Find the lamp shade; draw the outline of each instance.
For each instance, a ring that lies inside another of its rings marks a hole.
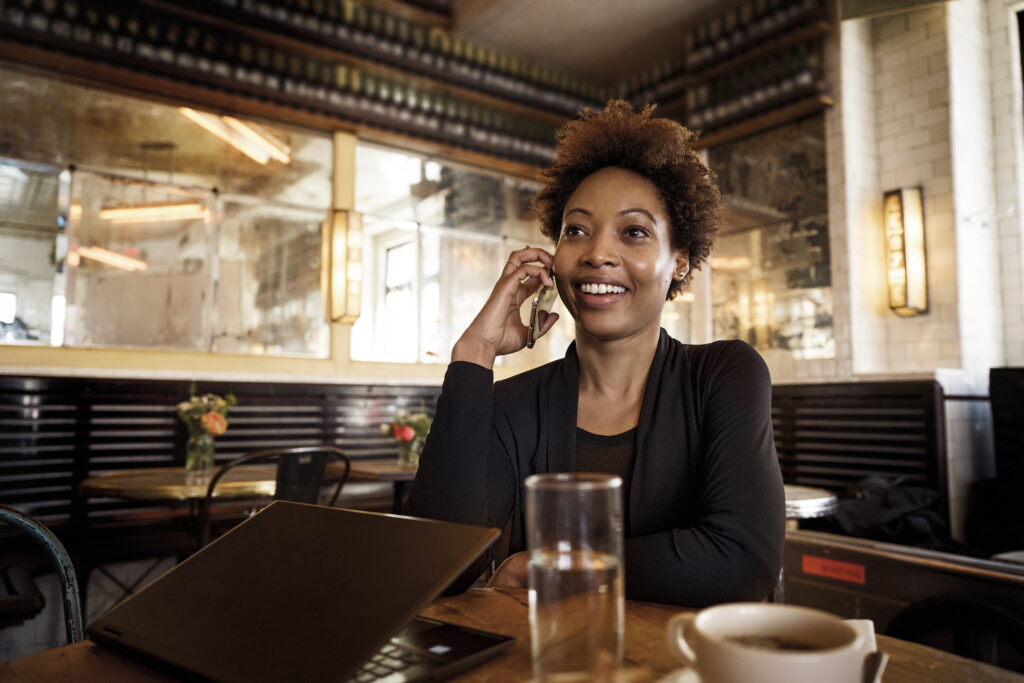
[[[927,280],[922,193],[920,188],[911,187],[885,192],[883,210],[887,259],[887,283],[889,307],[898,315],[911,317],[928,311]]]
[[[359,316],[362,293],[362,224],[361,215],[355,212],[343,210],[335,210],[331,219],[330,296],[330,317],[333,322],[354,323]]]

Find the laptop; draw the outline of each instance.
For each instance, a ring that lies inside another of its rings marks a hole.
[[[443,680],[495,655],[515,639],[415,617],[500,535],[497,529],[282,501],[277,500],[91,623],[86,631],[92,640],[165,667],[177,674],[222,681],[324,681],[369,680],[372,674],[389,681]],[[397,662],[418,659],[410,672],[395,674],[371,661]]]

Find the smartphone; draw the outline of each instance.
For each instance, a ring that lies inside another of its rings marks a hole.
[[[527,348],[532,348],[536,341],[536,335],[537,331],[543,324],[551,310],[558,295],[557,290],[553,283],[551,287],[545,286],[534,296],[531,311],[527,344]]]

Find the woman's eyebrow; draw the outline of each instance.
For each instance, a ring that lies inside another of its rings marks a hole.
[[[656,224],[658,222],[651,212],[645,209],[641,208],[631,208],[629,209],[623,210],[618,213],[620,216],[632,213],[640,213],[647,216],[652,222]]]
[[[632,213],[640,213],[648,217],[652,222],[657,223],[657,220],[650,211],[642,208],[630,208],[618,212],[618,216],[626,215]],[[564,217],[565,218],[572,214],[577,212],[589,217],[593,216],[592,212],[582,208],[576,207],[565,212]]]

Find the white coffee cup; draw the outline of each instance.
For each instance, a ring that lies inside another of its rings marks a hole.
[[[670,651],[699,673],[700,683],[748,683],[785,681],[789,683],[862,683],[865,659],[871,646],[858,630],[835,615],[802,606],[766,603],[729,603],[671,617],[667,627],[667,640]]]

